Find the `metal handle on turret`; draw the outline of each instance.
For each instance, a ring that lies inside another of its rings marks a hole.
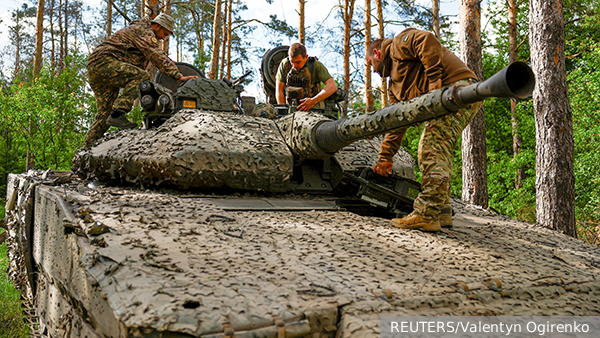
[[[250,70],[243,75],[238,78],[232,82],[232,87],[239,84],[240,83],[248,76],[253,72]]]
[[[465,86],[453,86],[436,90],[410,100],[397,103],[374,112],[365,114],[349,119],[342,119],[335,121],[325,121],[314,128],[314,138],[320,151],[331,154],[345,146],[359,139],[379,135],[400,128],[420,123],[427,120],[434,119],[467,107],[471,104],[492,97],[518,98],[523,99],[531,95],[535,84],[534,74],[529,66],[522,62],[515,62],[500,71],[485,81]]]

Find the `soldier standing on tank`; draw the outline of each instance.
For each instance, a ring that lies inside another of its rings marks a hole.
[[[391,103],[409,100],[433,90],[454,84],[467,85],[477,82],[476,75],[456,56],[442,45],[432,33],[410,28],[403,31],[393,39],[379,39],[373,42],[367,51],[366,60],[381,77],[390,77],[389,95]],[[472,119],[479,109],[481,102],[476,102],[468,107],[442,117],[424,122],[424,129],[418,145],[418,161],[422,176],[422,191],[415,200],[413,213],[401,219],[394,219],[390,222],[395,227],[428,231],[439,231],[441,227],[452,227],[452,210],[450,204],[450,190],[453,149],[463,130]],[[379,161],[372,170],[385,177],[392,173],[393,157],[398,151],[407,128],[401,128],[385,135],[379,154]]]
[[[137,124],[128,120],[125,116],[132,108],[133,102],[138,95],[139,84],[144,80],[150,80],[150,75],[145,70],[150,62],[163,73],[177,80],[184,81],[198,76],[183,76],[175,64],[160,47],[159,40],[163,40],[172,33],[174,26],[174,18],[161,12],[154,20],[147,17],[134,21],[128,26],[116,32],[103,42],[91,53],[87,66],[90,86],[94,92],[98,111],[94,121],[85,138],[85,145],[89,146],[103,135],[110,126],[126,129],[135,128]]]
[[[285,89],[286,85],[293,81],[296,83],[306,83],[308,89],[309,96],[299,100],[298,110],[307,111],[314,107],[321,108],[318,104],[333,94],[337,89],[337,85],[325,66],[314,57],[309,57],[304,45],[300,43],[293,43],[288,50],[288,57],[280,62],[276,76],[276,91],[275,95],[278,104],[286,104]],[[321,83],[325,86],[321,90]]]

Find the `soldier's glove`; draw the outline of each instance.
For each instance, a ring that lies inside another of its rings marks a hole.
[[[392,162],[382,161],[384,162],[379,162],[374,166],[373,171],[378,174],[383,176],[386,177],[392,174],[393,162]]]

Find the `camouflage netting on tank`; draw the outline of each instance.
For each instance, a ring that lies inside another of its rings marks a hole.
[[[339,165],[342,171],[347,172],[355,172],[364,167],[371,168],[378,162],[380,145],[383,140],[382,136],[371,139],[365,139],[357,141],[341,149],[332,156]],[[396,175],[413,180],[417,180],[414,169],[415,164],[415,160],[402,146],[394,156],[393,160],[393,171]]]
[[[286,115],[277,120],[276,122],[288,146],[292,151],[300,160],[311,159],[322,159],[331,156],[331,153],[326,153],[318,146],[318,142],[315,137],[315,131],[320,124],[327,121],[331,121],[331,119],[319,113],[311,111],[306,112],[298,111],[294,113]]]
[[[181,100],[186,100],[195,102],[195,106],[193,108],[218,111],[234,111],[234,103],[237,95],[234,89],[230,88],[224,81],[215,79],[204,79],[188,81],[181,85],[177,90],[176,99]]]
[[[79,181],[57,187],[37,186],[35,195],[34,254],[40,273],[42,294],[50,294],[42,288],[49,288],[73,314],[45,321],[49,327],[57,329],[76,323],[98,334],[114,337],[188,334],[192,336],[222,337],[227,331],[241,337],[273,337],[284,329],[289,336],[336,337],[378,337],[379,315],[600,315],[600,249],[544,228],[516,221],[454,201],[454,227],[434,234],[393,228],[386,219],[333,211],[291,212],[224,211],[200,195],[186,195],[103,187],[90,187]],[[58,318],[74,318],[68,322]]]
[[[185,189],[191,187],[225,187],[271,191],[286,191],[292,173],[293,157],[279,135],[277,128],[271,120],[230,114],[206,113],[196,110],[182,110],[156,130],[124,130],[106,135],[98,145],[89,150],[79,150],[74,160],[76,171],[80,176],[90,180],[98,179],[103,182],[118,184],[128,183],[140,186],[172,186]]]

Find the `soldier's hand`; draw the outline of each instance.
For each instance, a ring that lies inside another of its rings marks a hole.
[[[296,108],[301,111],[307,111],[313,108],[313,107],[316,103],[313,98],[305,98],[300,100],[301,104]]]
[[[191,79],[197,78],[199,77],[195,75],[192,75],[188,76],[183,76],[178,80],[183,82],[188,80]]]
[[[386,177],[392,174],[393,162],[379,162],[374,166],[373,171],[376,173],[385,177]]]

